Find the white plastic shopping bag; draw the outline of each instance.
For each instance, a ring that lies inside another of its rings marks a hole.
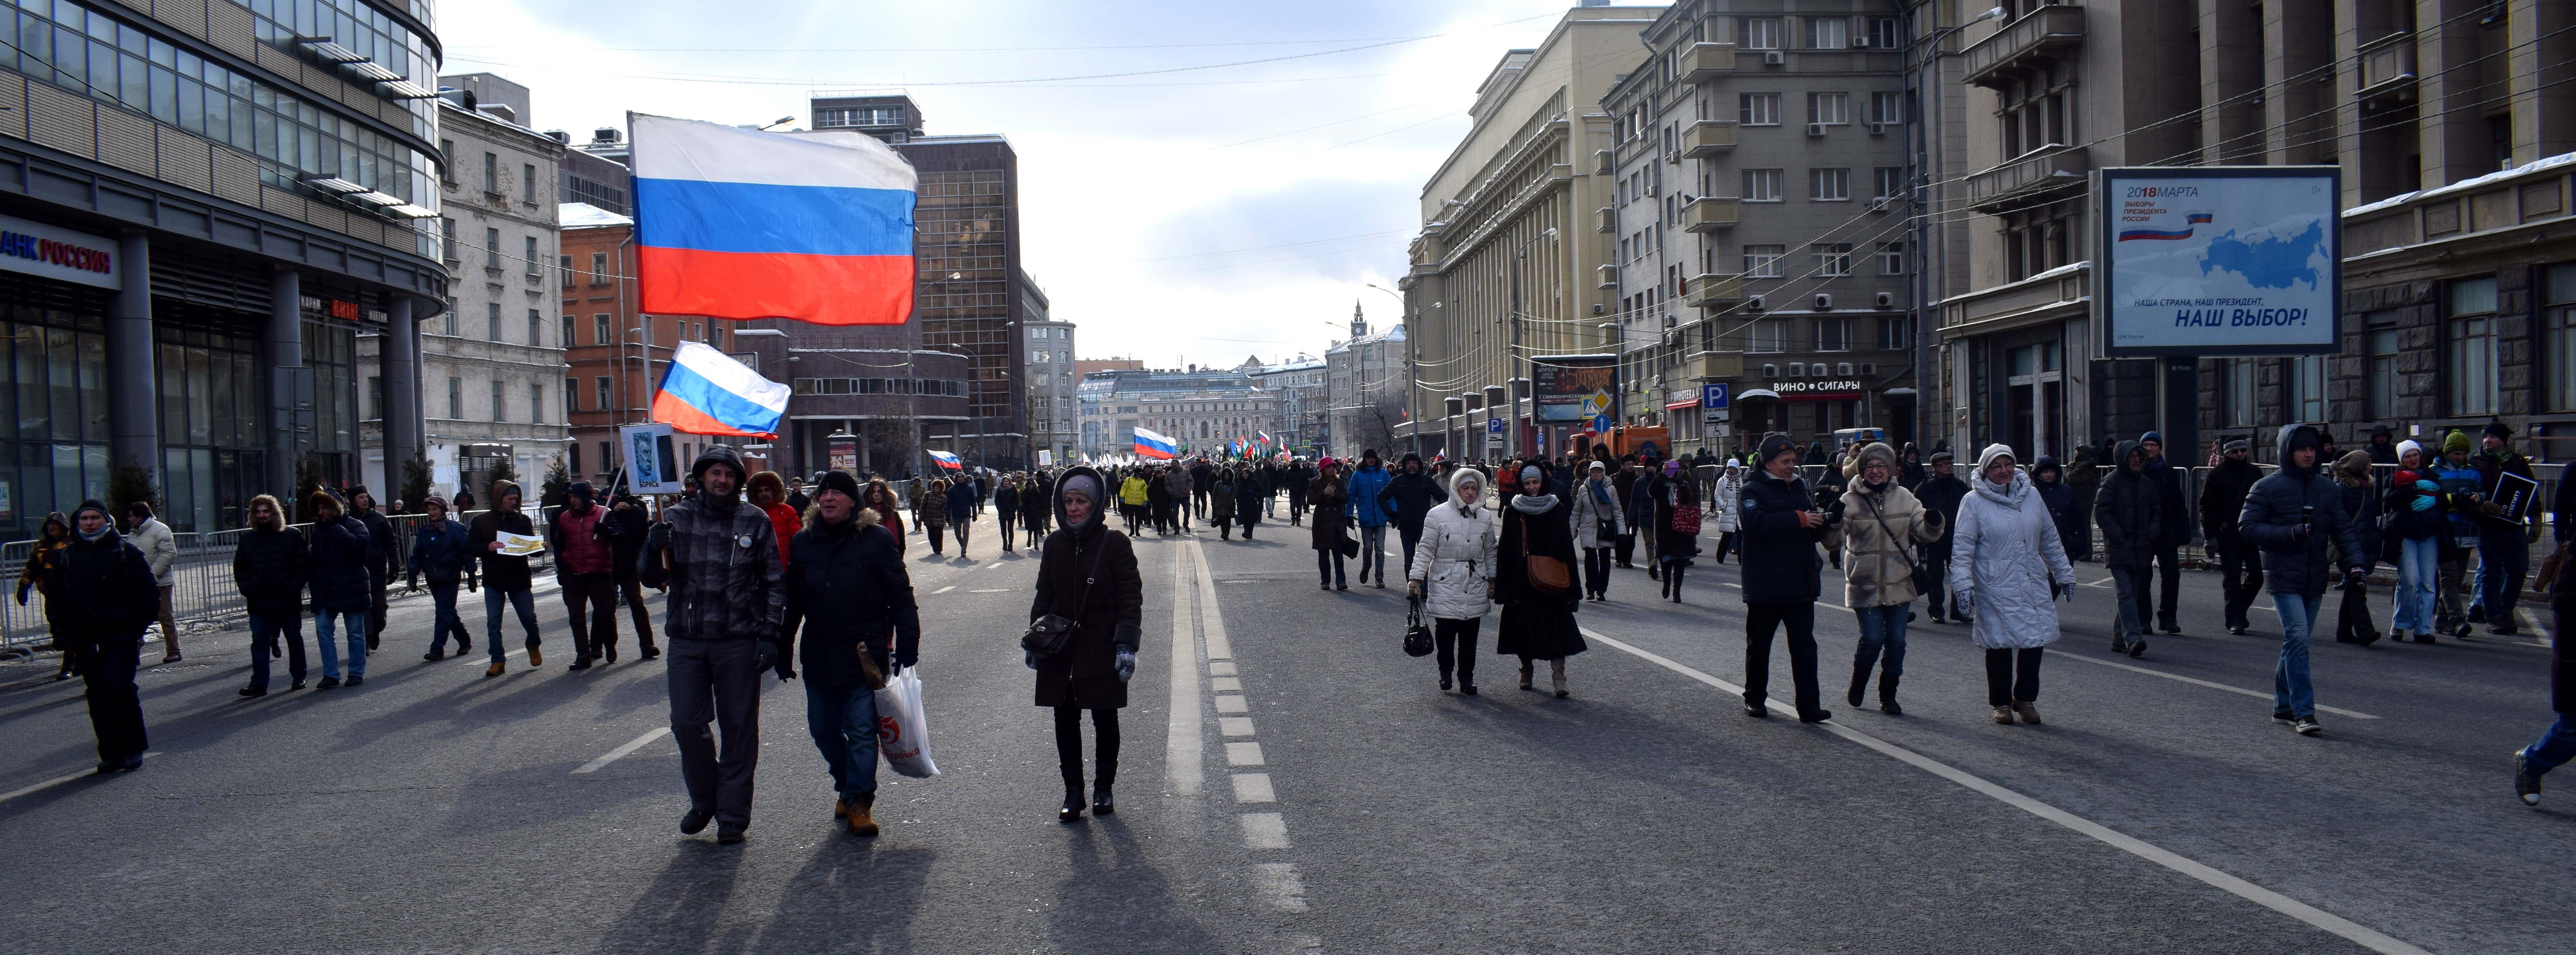
[[[939,772],[927,749],[921,682],[917,676],[917,668],[907,667],[897,671],[889,678],[885,687],[875,691],[879,749],[888,764],[901,775],[917,778],[936,776]]]

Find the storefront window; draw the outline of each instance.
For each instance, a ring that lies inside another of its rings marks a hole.
[[[2449,286],[2450,315],[2447,322],[2446,372],[2449,412],[2454,415],[2483,415],[2495,413],[2498,402],[2496,327],[2497,287],[2494,277],[2454,281]]]
[[[0,331],[0,367],[9,371],[9,385],[0,388],[0,529],[11,541],[31,537],[48,511],[70,512],[84,499],[104,496],[108,477],[108,411],[104,372],[103,295],[61,294],[32,281],[0,280]]]
[[[261,410],[268,406],[257,338],[165,319],[156,323],[162,469],[163,518],[176,530],[206,532],[247,526],[246,502],[264,487],[266,429],[261,426]]]

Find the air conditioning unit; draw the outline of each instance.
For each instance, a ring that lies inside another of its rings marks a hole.
[[[1750,312],[1759,312],[1764,310],[1765,304],[1763,296],[1756,295],[1745,298],[1744,309]]]
[[[1854,48],[1867,48],[1871,46],[1871,40],[1869,36],[1865,34],[1856,35],[1851,38],[1851,46]]]
[[[1880,196],[1870,200],[1867,207],[1869,212],[1878,213],[1883,213],[1887,211],[1891,203],[1892,197]]]
[[[1862,375],[1873,375],[1877,374],[1875,363],[1863,363],[1859,365],[1859,373]]]
[[[1854,366],[1850,363],[1839,363],[1836,367],[1836,375],[1840,377],[1848,377],[1854,374],[1853,370]]]
[[[1779,377],[1779,367],[1775,364],[1765,364],[1761,366],[1761,373],[1764,378],[1774,378]]]
[[[1875,136],[1883,136],[1886,132],[1888,124],[1882,121],[1869,123],[1868,128],[1869,134]]]
[[[1877,292],[1874,297],[1874,303],[1877,308],[1885,309],[1894,308],[1895,298],[1894,293],[1886,292]]]
[[[1832,310],[1832,295],[1825,293],[1819,293],[1813,296],[1813,309],[1820,311]]]
[[[1800,377],[1804,375],[1806,366],[1802,363],[1791,363],[1788,367],[1788,376],[1793,377]]]
[[[1645,196],[1651,198],[1660,197],[1660,183],[1650,181],[1645,185],[1644,190]]]
[[[1806,132],[1809,137],[1822,137],[1827,135],[1827,126],[1823,123],[1809,123],[1806,127]]]
[[[1785,56],[1783,52],[1778,50],[1770,50],[1764,52],[1764,64],[1768,66],[1776,66],[1784,64]]]

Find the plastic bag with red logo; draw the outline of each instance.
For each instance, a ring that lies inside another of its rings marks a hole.
[[[888,679],[884,688],[875,691],[875,706],[877,714],[879,751],[892,769],[906,777],[925,778],[938,775],[939,771],[928,752],[921,683],[917,676],[917,668],[907,667],[897,671]]]

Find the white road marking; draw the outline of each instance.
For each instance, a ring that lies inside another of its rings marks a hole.
[[[1246,847],[1254,849],[1286,849],[1291,847],[1285,829],[1284,817],[1278,813],[1245,813],[1238,818]]]
[[[2431,955],[2420,948],[2078,816],[1829,719],[1820,728],[2016,808],[2361,945],[2384,955]],[[1650,652],[1584,629],[1583,635],[1710,686],[1740,696],[1743,688]],[[1768,706],[1785,714],[1793,714],[1794,706],[1770,699]]]
[[[1230,765],[1237,766],[1262,766],[1266,763],[1260,744],[1256,742],[1225,743],[1227,758]]]
[[[1248,706],[1245,698],[1239,695],[1217,695],[1213,700],[1217,712],[1221,714],[1241,714],[1248,713]]]
[[[1263,863],[1255,865],[1255,887],[1267,903],[1276,911],[1289,912],[1303,912],[1308,910],[1301,878],[1294,863]]]
[[[58,785],[98,774],[92,769],[79,772],[48,780],[6,793],[0,793],[0,802],[5,802],[50,788]],[[161,754],[159,752],[148,751],[143,755],[147,759]]]
[[[1208,671],[1212,676],[1229,677],[1237,675],[1236,664],[1231,662],[1217,661],[1208,664]]]
[[[488,667],[490,662],[488,655],[480,655],[465,665],[472,667]],[[526,652],[525,648],[511,651],[503,655],[504,660],[510,657],[523,656]],[[467,655],[460,652],[459,656]]]
[[[591,774],[613,762],[638,750],[672,732],[668,726],[661,726],[611,750],[602,756],[579,767],[572,770],[571,774]]]
[[[2161,677],[2190,684],[2270,701],[2274,699],[2273,694],[2230,686],[2208,681],[2126,664],[2092,658],[2077,652],[2066,652],[2051,659],[2067,659]],[[2317,710],[2357,719],[2380,719],[2376,716],[2319,704]]]
[[[1189,541],[1186,550],[1195,568],[1200,599],[1200,620],[1208,660],[1232,660],[1230,644],[1215,590],[1211,569],[1207,565],[1200,542],[1194,539]]]
[[[974,589],[967,591],[970,593],[1004,593],[1013,592],[1016,588],[995,588],[993,589]]]
[[[2106,576],[2100,580],[2087,583],[2082,586],[2108,589],[2114,578]]]
[[[1247,717],[1219,717],[1220,735],[1229,737],[1250,736],[1256,735],[1252,721]]]
[[[988,566],[984,569],[999,569],[1004,565],[998,561]]]
[[[957,585],[948,585],[933,591],[933,595],[942,594],[957,589]]]
[[[1276,801],[1270,775],[1266,773],[1239,773],[1231,775],[1236,803],[1270,803]]]
[[[1241,692],[1241,681],[1233,677],[1214,677],[1210,679],[1211,690],[1219,692]]]
[[[1189,609],[1191,597],[1186,588],[1191,566],[1181,553],[1175,553],[1172,578],[1172,602],[1166,763],[1168,780],[1176,795],[1190,796],[1200,793],[1204,776],[1202,767],[1204,722],[1199,697],[1198,658],[1193,619]]]

